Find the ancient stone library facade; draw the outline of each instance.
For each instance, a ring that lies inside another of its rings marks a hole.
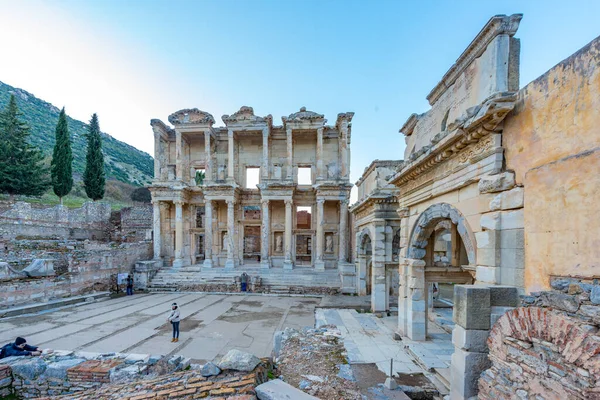
[[[284,269],[305,268],[324,271],[348,264],[349,246],[348,202],[351,185],[349,181],[351,122],[354,113],[340,113],[333,125],[328,125],[325,116],[303,109],[282,118],[282,125],[274,125],[272,116],[257,117],[251,107],[242,107],[239,111],[222,117],[223,127],[214,126],[215,120],[211,114],[197,109],[180,110],[169,116],[170,127],[158,120],[152,120],[155,140],[155,179],[150,187],[154,206],[154,257],[175,267],[198,265],[208,268],[232,269],[255,266]]]

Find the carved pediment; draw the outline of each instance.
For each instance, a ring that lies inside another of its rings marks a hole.
[[[272,116],[260,117],[255,115],[252,107],[246,106],[242,106],[238,111],[231,115],[223,115],[222,118],[223,121],[226,125],[238,123],[246,123],[251,124],[260,123],[264,123],[272,120]]]
[[[214,117],[209,113],[200,110],[196,108],[191,109],[183,109],[176,112],[172,114],[168,117],[169,122],[173,125],[194,124],[207,124],[211,125],[215,123]]]
[[[282,117],[283,122],[306,121],[319,121],[324,120],[324,115],[316,113],[312,111],[308,111],[305,107],[301,107],[299,112],[294,113],[290,114],[286,119],[286,117]]]

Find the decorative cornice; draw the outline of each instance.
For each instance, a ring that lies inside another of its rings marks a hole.
[[[469,108],[463,115],[448,126],[448,132],[452,132],[439,141],[423,148],[424,152],[419,154],[415,160],[407,163],[389,182],[395,185],[400,186],[424,173],[443,161],[455,156],[463,149],[469,145],[478,142],[484,137],[491,133],[499,133],[498,128],[508,113],[514,108],[517,95],[513,92],[501,92],[491,96],[478,106]]]
[[[348,123],[349,124],[351,122],[354,115],[354,112],[348,112],[344,113],[340,113],[337,115],[336,124],[335,124],[338,129],[341,129],[341,125],[344,123]]]
[[[173,125],[198,124],[206,124],[211,125],[215,123],[214,117],[210,113],[194,108],[192,109],[183,109],[176,112],[172,114],[168,117],[169,122]]]
[[[152,127],[154,132],[160,134],[167,139],[169,135],[172,135],[176,132],[171,128],[169,127],[159,119],[151,119],[150,124]]]
[[[459,57],[442,78],[440,82],[434,87],[427,97],[430,105],[433,105],[441,96],[456,80],[461,73],[477,58],[482,54],[495,37],[504,34],[512,36],[516,33],[523,15],[521,14],[514,14],[509,16],[503,15],[497,15],[491,18],[488,22]]]
[[[350,212],[354,213],[358,213],[366,207],[370,206],[374,204],[383,204],[385,203],[390,204],[394,204],[398,202],[397,197],[397,193],[391,193],[373,192],[368,196],[360,200],[354,204],[350,208]]]
[[[385,167],[394,168],[397,172],[403,165],[405,160],[379,160],[377,159],[373,161],[366,167],[358,181],[354,185],[359,186],[366,178],[368,174],[378,167]]]
[[[399,132],[402,133],[406,136],[410,136],[413,132],[414,128],[415,128],[418,121],[418,116],[416,113],[412,113],[402,127],[400,128]]]

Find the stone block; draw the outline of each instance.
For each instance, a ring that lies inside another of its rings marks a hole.
[[[500,251],[500,264],[502,267],[516,269],[524,269],[525,251],[523,248],[519,249],[504,249],[503,247]]]
[[[553,308],[569,312],[576,312],[579,308],[579,303],[574,296],[571,296],[567,294],[555,292],[542,292],[541,296],[544,306]]]
[[[514,172],[506,171],[498,174],[483,176],[480,180],[478,184],[478,188],[480,193],[490,193],[501,192],[513,188],[515,185],[515,176]]]
[[[72,367],[76,366],[86,361],[85,359],[79,358],[69,359],[56,362],[49,364],[44,374],[47,378],[48,377],[65,380],[67,377],[67,370]]]
[[[503,211],[499,212],[501,221],[500,225],[502,230],[517,229],[524,229],[524,212],[523,208],[518,210],[508,211]]]
[[[482,230],[500,230],[500,212],[491,212],[487,213],[481,215],[480,222],[480,226]]]
[[[478,250],[479,249],[495,249],[497,241],[497,231],[493,230],[487,230],[483,231],[474,233],[475,237]]]
[[[201,375],[204,377],[216,376],[220,374],[221,370],[218,366],[211,362],[207,362],[201,369]]]
[[[516,187],[510,190],[502,192],[495,196],[490,202],[489,206],[491,211],[504,210],[515,209],[522,208],[524,204],[524,189],[521,187]]]
[[[451,373],[451,383],[450,400],[461,400],[476,396],[478,393],[478,381],[480,376],[483,371],[490,367],[490,362],[486,353],[470,352],[455,348],[455,352],[452,354],[450,371]]]
[[[476,269],[476,280],[479,282],[494,284],[499,283],[500,275],[499,268],[495,267],[483,266],[478,265]]]
[[[255,390],[258,399],[263,400],[318,400],[318,398],[309,395],[279,379],[275,379],[262,384],[256,387]]]
[[[511,286],[499,285],[494,286],[489,286],[490,294],[490,306],[518,307],[520,304],[520,300],[518,290],[516,287]]]
[[[253,355],[236,349],[232,349],[219,361],[218,367],[223,370],[229,369],[233,370],[249,372],[254,370],[255,367],[260,363],[260,359]]]
[[[502,229],[499,233],[500,245],[499,247],[503,249],[522,249],[525,247],[524,236],[524,229]]]
[[[590,300],[592,303],[593,304],[600,304],[600,286],[596,285],[592,287],[590,294]]]
[[[493,327],[499,318],[507,312],[512,310],[516,307],[495,306],[492,306],[491,309],[490,323],[490,327]]]
[[[511,268],[508,266],[502,266],[500,269],[500,277],[501,275],[500,283],[503,285],[514,286],[518,288],[524,288],[524,269],[515,268]]]
[[[482,330],[486,330],[490,328],[490,316],[491,312],[490,305],[490,291],[489,287],[468,285],[454,285],[454,308],[453,319],[455,323],[466,329]]]
[[[11,365],[13,377],[22,379],[27,380],[35,380],[46,371],[47,365],[42,359],[38,358],[25,358],[21,357],[21,360]]]
[[[495,267],[500,265],[501,255],[500,249],[494,248],[487,248],[483,249],[478,249],[477,254],[477,264],[484,266]]]
[[[489,330],[468,330],[456,324],[452,332],[452,343],[458,348],[462,350],[473,352],[488,353],[487,341],[489,334]]]

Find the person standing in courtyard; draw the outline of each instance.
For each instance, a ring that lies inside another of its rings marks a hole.
[[[167,317],[167,322],[169,322],[172,324],[173,332],[173,337],[171,341],[172,342],[178,342],[179,336],[180,314],[179,307],[178,309],[177,303],[173,303],[172,305],[171,312],[168,318]]]
[[[127,285],[127,295],[133,295],[133,277],[129,274],[126,281]]]
[[[248,274],[247,276],[246,272],[243,272],[240,278],[241,286],[241,290],[242,292],[246,292],[247,290]]]

